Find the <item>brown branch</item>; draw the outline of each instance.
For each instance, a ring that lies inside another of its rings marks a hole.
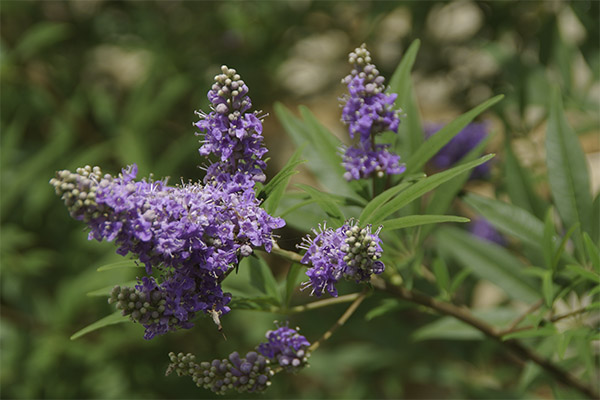
[[[595,390],[567,372],[562,370],[548,360],[541,357],[515,340],[502,341],[502,335],[492,326],[483,321],[476,318],[467,310],[446,302],[440,301],[421,293],[411,291],[399,286],[393,286],[381,278],[375,277],[371,281],[375,288],[386,292],[394,296],[435,310],[442,314],[452,316],[464,322],[477,329],[493,340],[504,346],[524,360],[530,360],[537,364],[553,376],[562,383],[578,390],[593,400],[600,398],[599,394],[595,392]]]
[[[317,349],[320,345],[322,343],[331,337],[336,330],[343,325],[356,310],[360,304],[365,298],[369,290],[365,289],[359,294],[353,302],[344,313],[329,330],[324,333],[321,338],[316,341],[309,347],[308,351],[311,352]]]

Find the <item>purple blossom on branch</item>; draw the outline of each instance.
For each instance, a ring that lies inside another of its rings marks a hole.
[[[286,325],[274,330],[268,331],[266,335],[268,342],[259,344],[257,348],[259,353],[271,360],[271,362],[275,362],[288,371],[296,370],[306,365],[308,358],[308,348],[310,344],[306,338],[295,330]]]
[[[388,151],[388,145],[375,145],[375,135],[388,131],[398,132],[400,110],[395,109],[396,94],[386,94],[384,80],[375,66],[371,62],[370,54],[364,44],[349,54],[349,62],[353,68],[350,74],[341,81],[348,86],[348,94],[341,99],[344,103],[341,120],[348,128],[350,137],[359,136],[358,145],[346,149],[343,155],[343,165],[347,172],[344,176],[346,180],[352,180],[369,178],[374,173],[380,177],[385,173],[390,174],[401,174],[406,168],[400,164],[400,157]]]
[[[307,250],[300,262],[313,265],[306,271],[309,281],[305,282],[304,287],[312,287],[312,293],[319,297],[326,291],[332,296],[337,297],[336,283],[343,277],[358,282],[366,282],[370,280],[372,274],[380,274],[384,271],[385,265],[380,261],[382,251],[381,240],[378,236],[381,228],[372,233],[370,224],[362,229],[353,221],[349,221],[337,229],[320,227],[320,231],[314,230],[315,238],[305,237],[302,244],[297,246]]]

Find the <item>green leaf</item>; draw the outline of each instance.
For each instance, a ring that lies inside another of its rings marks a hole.
[[[15,53],[25,59],[35,55],[47,47],[49,47],[68,38],[70,31],[67,24],[51,22],[41,22],[34,25],[23,34],[21,39],[14,49]]]
[[[404,190],[413,183],[409,181],[405,181],[394,186],[390,188],[378,195],[374,198],[365,206],[358,219],[362,222],[368,222],[372,214],[376,211],[384,204],[393,197],[399,193]]]
[[[488,108],[500,101],[504,96],[498,95],[460,116],[445,126],[438,132],[421,145],[410,157],[406,162],[407,166],[406,174],[408,174],[420,171],[427,161],[432,157],[467,125],[478,115]]]
[[[271,270],[264,260],[256,256],[248,257],[248,267],[250,270],[250,284],[269,297],[278,300],[279,296],[278,286],[274,276],[273,275]]]
[[[481,240],[470,234],[455,228],[441,227],[436,234],[436,242],[438,247],[451,256],[462,265],[470,270],[480,278],[488,280],[505,291],[508,296],[529,303],[535,302],[539,297],[534,284],[522,273],[525,268],[521,261],[501,246],[491,242]]]
[[[309,194],[325,212],[329,218],[331,218],[335,225],[338,227],[345,223],[345,219],[344,215],[339,207],[329,194],[322,192],[307,185],[301,184],[297,184],[297,186]]]
[[[548,308],[552,307],[554,299],[554,290],[552,276],[552,271],[546,271],[543,276],[542,281],[542,291],[545,303]]]
[[[140,268],[144,267],[143,265],[138,263],[134,260],[123,260],[125,261],[121,261],[103,265],[97,268],[97,271],[100,272],[114,269],[127,268]]]
[[[559,89],[555,89],[552,94],[546,138],[546,156],[549,182],[554,202],[565,226],[572,226],[579,222],[582,232],[590,232],[591,228],[592,204],[589,182],[589,177],[584,153],[577,137],[567,122],[563,112]],[[576,243],[579,242],[580,235],[576,235]]]
[[[587,232],[583,234],[584,243],[588,257],[590,261],[596,272],[600,273],[600,252],[597,246],[593,242]]]
[[[600,275],[590,270],[584,268],[578,265],[572,265],[570,264],[566,266],[567,270],[571,271],[584,278],[593,282],[597,284],[600,284]]]
[[[418,329],[412,336],[415,341],[434,339],[467,340],[477,340],[482,339],[486,336],[480,331],[468,324],[452,317],[448,316],[439,319]],[[472,312],[474,316],[494,326],[501,326],[511,321],[515,316],[515,311],[502,308],[497,309],[485,310],[476,310]]]
[[[459,288],[462,283],[471,273],[471,271],[467,269],[464,269],[458,273],[453,280],[450,286],[449,294],[453,294]]]
[[[555,230],[553,218],[553,212],[552,208],[549,208],[546,215],[544,226],[543,236],[542,247],[545,263],[548,268],[552,270],[554,266],[553,264],[554,254],[554,240]]]
[[[368,221],[362,221],[363,223],[368,222],[376,225],[380,223],[386,218],[406,205],[445,182],[466,171],[486,162],[494,156],[494,154],[490,154],[478,159],[436,174],[419,181],[402,192],[397,196],[383,205],[376,211],[371,216]]]
[[[107,326],[125,322],[129,321],[129,317],[121,315],[121,311],[118,311],[101,319],[89,325],[73,334],[69,339],[73,340],[77,339],[91,332],[104,327]]]
[[[301,154],[303,150],[303,146],[296,151],[281,170],[267,183],[258,196],[258,198],[265,199],[263,206],[268,213],[272,215],[274,214],[285,192],[285,190],[289,183],[291,177],[297,173],[296,167],[306,161],[302,160],[299,160]]]
[[[542,369],[538,365],[531,361],[528,361],[525,365],[520,376],[517,388],[520,392],[524,392],[534,380],[538,376],[542,373]]]
[[[327,188],[332,192],[345,195],[349,195],[351,191],[347,182],[342,178],[345,171],[341,164],[341,158],[333,148],[342,144],[335,137],[323,128],[320,125],[308,110],[304,109],[303,116],[309,119],[309,121],[302,121],[293,115],[285,106],[280,103],[275,103],[274,107],[275,113],[286,131],[289,134],[296,145],[300,146],[306,143],[310,144],[303,153],[308,161],[306,165],[311,171],[322,185]]]
[[[390,80],[389,92],[398,94],[395,104],[401,108],[406,115],[399,127],[398,134],[394,136],[397,142],[403,137],[403,146],[393,146],[403,157],[414,153],[423,141],[423,132],[416,100],[410,74],[416,58],[420,46],[420,42],[417,38],[410,46],[403,56],[399,65]]]
[[[436,282],[438,286],[442,292],[450,293],[450,278],[447,266],[443,258],[436,258],[433,263],[433,272],[436,278]]]
[[[230,308],[238,310],[246,310],[263,311],[267,312],[276,313],[280,311],[278,302],[274,298],[270,297],[254,297],[250,298],[239,296],[235,296],[228,305]]]
[[[547,324],[542,327],[520,331],[507,334],[501,337],[503,341],[514,339],[522,339],[543,337],[552,336],[557,334],[556,328],[551,324]]]
[[[382,231],[394,230],[428,224],[433,224],[447,222],[457,222],[462,223],[469,222],[469,219],[464,217],[444,215],[410,215],[412,216],[401,217],[387,220],[382,223],[383,227]]]
[[[506,185],[509,197],[512,203],[520,207],[539,218],[543,217],[543,213],[548,207],[535,191],[533,181],[528,170],[522,167],[511,148],[510,143],[507,142],[505,148],[504,173],[506,181]]]
[[[368,321],[370,321],[375,318],[382,316],[391,312],[406,308],[408,306],[406,302],[404,302],[394,299],[387,298],[387,299],[382,300],[380,304],[368,311],[364,318]]]
[[[432,196],[426,207],[425,214],[445,214],[471,174],[471,171],[465,171],[447,182],[439,186]],[[474,148],[461,158],[457,166],[475,160],[483,151],[493,135],[488,135]],[[434,226],[426,226],[420,232],[419,243],[430,234],[429,233],[433,230]]]

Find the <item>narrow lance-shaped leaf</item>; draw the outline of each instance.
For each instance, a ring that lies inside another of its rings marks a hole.
[[[89,325],[73,334],[70,338],[72,340],[78,339],[80,337],[98,329],[111,325],[125,322],[130,320],[127,316],[122,315],[121,311],[118,311],[101,319]]]
[[[460,116],[445,126],[438,132],[421,145],[411,156],[406,162],[407,166],[406,173],[413,173],[421,170],[427,161],[432,157],[478,115],[488,108],[495,104],[503,98],[503,95],[498,95]]]
[[[404,206],[452,178],[485,162],[492,158],[494,154],[490,154],[471,162],[455,167],[443,172],[433,175],[414,184],[402,192],[397,196],[380,207],[377,211],[373,213],[368,222],[377,225],[390,215],[397,211]]]
[[[462,223],[469,222],[469,219],[464,217],[445,215],[411,215],[387,220],[382,223],[383,227],[382,231],[396,230],[410,227],[448,222],[455,222]]]
[[[296,167],[305,161],[299,159],[304,147],[302,145],[291,157],[286,164],[268,184],[262,190],[258,197],[264,196],[266,199],[262,205],[269,214],[274,214],[282,198],[292,176],[297,173]]]
[[[478,239],[471,234],[455,228],[443,227],[435,234],[437,246],[443,251],[451,256],[466,268],[470,269],[478,277],[489,281],[500,287],[511,297],[529,303],[535,302],[540,296],[534,285],[523,273],[525,267],[521,261],[505,249],[494,243]]]
[[[542,218],[547,206],[535,191],[532,177],[526,169],[521,166],[517,158],[514,154],[508,142],[505,147],[504,173],[506,181],[506,186],[508,194],[512,203],[524,209],[539,218]]]
[[[403,56],[401,61],[390,80],[389,87],[389,93],[397,93],[396,105],[400,107],[406,115],[399,127],[398,134],[395,139],[403,138],[403,144],[401,150],[395,145],[395,149],[400,152],[403,156],[413,154],[423,141],[423,134],[418,107],[415,97],[411,78],[410,74],[416,58],[420,46],[420,42],[417,38],[410,46]]]
[[[307,192],[310,196],[314,198],[317,203],[323,210],[332,221],[339,226],[343,225],[345,221],[344,215],[335,201],[326,193],[322,192],[307,185],[301,184],[297,184],[298,187]]]
[[[555,89],[552,94],[546,139],[546,144],[548,175],[553,200],[565,226],[570,227],[579,222],[582,232],[590,232],[591,228],[592,204],[587,167],[584,153],[577,137],[567,122],[563,112],[561,98],[559,90]],[[576,233],[576,243],[581,247],[581,235]]]

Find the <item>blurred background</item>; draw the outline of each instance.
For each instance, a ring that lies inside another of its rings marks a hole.
[[[173,181],[202,178],[193,110],[208,110],[207,92],[222,63],[237,69],[247,84],[255,107],[272,115],[265,120],[265,140],[271,159],[267,176],[272,177],[295,149],[271,111],[276,100],[290,107],[305,103],[333,132],[343,137],[338,97],[346,90],[339,82],[348,72],[347,53],[365,41],[381,73],[389,78],[409,44],[418,37],[422,44],[412,73],[423,121],[443,124],[497,93],[507,97],[485,116],[495,132],[491,150],[500,150],[510,140],[521,162],[539,178],[545,169],[543,138],[550,81],[561,86],[569,119],[579,135],[591,165],[594,193],[598,191],[599,150],[599,1],[320,2],[295,0],[274,2],[102,1],[5,1],[0,2],[1,200],[1,266],[0,385],[2,398],[211,398],[213,394],[197,388],[190,379],[164,376],[169,351],[193,352],[201,359],[221,358],[235,350],[246,352],[256,345],[273,325],[274,315],[236,310],[222,320],[229,340],[225,341],[208,318],[193,329],[143,341],[141,327],[130,323],[111,326],[71,342],[70,335],[113,311],[104,297],[85,294],[136,277],[130,270],[95,271],[98,266],[119,260],[111,243],[88,242],[82,223],[72,220],[48,183],[56,170],[92,164],[114,174],[130,163],[138,163],[140,176],[171,177]],[[552,392],[543,384],[533,393],[517,393],[512,386],[520,372],[494,343],[414,341],[411,336],[418,327],[436,318],[407,308],[367,322],[364,315],[382,299],[372,295],[349,323],[311,357],[311,367],[296,376],[278,376],[264,398],[552,398]],[[343,304],[292,318],[310,340],[318,338],[345,309]],[[494,191],[503,184],[498,170],[480,191]],[[289,248],[305,233],[288,229],[283,235]]]

